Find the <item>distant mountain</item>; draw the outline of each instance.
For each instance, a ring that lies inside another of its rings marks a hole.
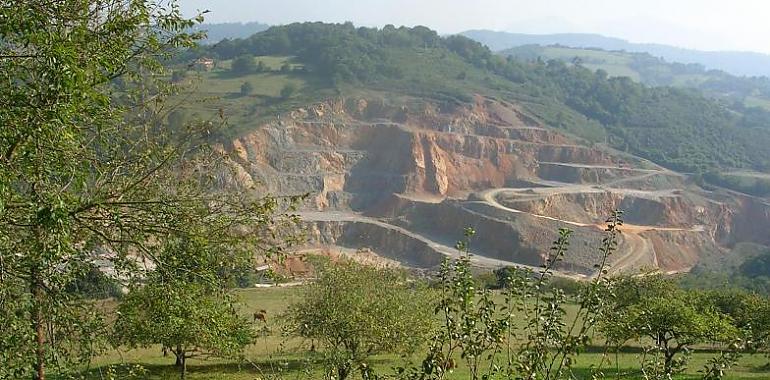
[[[500,32],[485,30],[470,30],[460,34],[485,44],[494,51],[498,51],[524,45],[540,45],[545,46],[558,45],[581,48],[597,48],[607,50],[620,50],[630,52],[644,52],[671,62],[690,63],[700,64],[709,69],[718,69],[735,75],[754,76],[770,76],[770,55],[752,52],[724,51],[703,51],[681,48],[659,44],[646,44],[634,43],[621,39],[592,34],[569,33],[540,35]]]
[[[249,22],[247,23],[222,23],[204,24],[196,26],[193,30],[203,30],[207,31],[207,38],[202,41],[203,44],[212,44],[225,39],[245,38],[254,34],[268,29],[270,25],[257,22]]]

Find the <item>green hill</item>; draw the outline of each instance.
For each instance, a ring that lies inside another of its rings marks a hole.
[[[578,48],[587,48],[650,54],[655,57],[660,57],[670,62],[691,63],[701,65],[709,69],[722,70],[734,75],[747,76],[770,76],[770,55],[756,52],[738,51],[703,51],[676,47],[667,45],[650,43],[633,43],[623,39],[588,33],[532,34],[511,33],[486,30],[468,30],[460,34],[480,42],[497,52],[503,50],[526,45],[535,45],[548,46],[557,45]]]
[[[747,107],[761,107],[770,110],[770,77],[738,77],[719,70],[706,70],[702,65],[694,64],[671,63],[646,53],[634,53],[623,51],[610,51],[598,49],[576,48],[554,45],[549,46],[533,45],[525,45],[501,51],[500,55],[511,56],[524,60],[546,60],[554,59],[573,64],[578,64],[594,71],[603,70],[610,76],[616,77],[625,76],[650,86],[669,86],[698,89],[710,96],[732,102],[740,103]]]
[[[515,101],[549,126],[647,158],[662,165],[678,170],[703,172],[723,168],[742,168],[763,171],[770,170],[770,112],[711,99],[698,90],[669,87],[649,87],[625,78],[556,60],[546,62],[506,58],[495,54],[479,43],[462,36],[442,37],[428,28],[358,28],[350,24],[303,23],[274,27],[245,39],[224,40],[213,46],[193,51],[179,57],[181,63],[189,62],[199,56],[210,56],[223,63],[239,57],[284,57],[298,69],[271,71],[260,74],[234,74],[223,66],[205,74],[202,88],[218,88],[225,85],[214,82],[228,80],[230,93],[223,101],[237,104],[235,120],[257,120],[259,115],[269,115],[283,109],[335,95],[373,94],[395,98],[410,97],[434,101],[446,107],[470,101],[474,93]],[[239,80],[254,80],[254,87],[273,86],[270,81],[297,81],[300,89],[290,97],[277,97],[274,92],[242,97],[235,92]],[[624,55],[618,55],[606,63],[621,68],[628,64]],[[245,123],[237,128],[249,128]]]

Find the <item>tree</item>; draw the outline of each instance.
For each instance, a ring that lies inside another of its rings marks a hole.
[[[643,371],[669,376],[684,369],[686,358],[676,358],[696,343],[717,342],[728,343],[740,337],[738,330],[730,323],[730,319],[705,303],[698,302],[699,297],[677,288],[671,281],[663,278],[659,275],[650,274],[641,278],[625,278],[618,283],[618,296],[612,312],[605,316],[600,329],[611,343],[619,346],[630,340],[641,341],[644,337],[653,341],[652,359],[643,363]],[[658,355],[662,355],[662,362],[658,359]]]
[[[291,70],[291,64],[290,66],[289,62],[285,62],[281,65],[280,70],[280,72],[283,73],[289,73]]]
[[[72,283],[88,274],[96,263],[119,274],[118,278],[134,279],[143,276],[142,262],[161,268],[168,264],[156,256],[168,238],[189,239],[212,232],[198,228],[213,221],[229,226],[215,233],[225,251],[253,255],[255,251],[274,253],[280,248],[264,237],[279,204],[233,193],[218,194],[214,173],[227,173],[226,159],[208,146],[208,134],[217,127],[213,122],[192,123],[184,129],[165,128],[163,121],[169,110],[164,100],[171,91],[167,81],[160,80],[165,71],[158,59],[181,47],[190,47],[200,35],[187,33],[197,20],[183,20],[173,2],[94,0],[67,2],[32,0],[0,8],[0,120],[4,121],[0,133],[0,316],[0,378],[45,378],[47,365],[55,364],[60,373],[88,361],[107,339],[103,314],[82,293],[69,291]]]
[[[402,274],[394,270],[366,267],[350,262],[323,267],[318,280],[306,288],[301,301],[290,306],[287,316],[292,331],[304,337],[318,339],[324,343],[323,350],[334,377],[343,380],[357,371],[367,372],[371,368],[365,360],[372,354],[393,352],[409,352],[422,343],[431,326],[431,309],[425,291],[417,284],[410,284]]]
[[[200,356],[236,357],[244,347],[252,342],[255,335],[247,319],[237,314],[232,297],[227,288],[235,268],[247,265],[249,261],[246,257],[233,256],[219,250],[214,242],[204,237],[197,237],[192,239],[170,239],[158,254],[158,260],[167,264],[150,272],[147,277],[133,283],[129,292],[118,308],[118,318],[115,325],[115,332],[120,342],[132,347],[159,344],[173,353],[182,379],[186,377],[187,359]]]
[[[247,81],[242,84],[240,88],[240,94],[243,96],[249,95],[249,94],[253,93],[254,89],[253,85],[249,82]]]
[[[743,334],[743,340],[750,350],[767,352],[770,347],[770,301],[767,297],[739,290],[727,290],[720,289],[700,293],[700,303],[713,305],[718,311],[730,317],[735,325]]]
[[[231,70],[234,74],[239,75],[244,75],[252,73],[257,71],[257,66],[254,59],[253,55],[245,54],[237,57],[233,59],[231,66]]]
[[[269,69],[262,60],[260,60],[257,62],[256,71],[259,72],[264,72],[269,71]]]
[[[280,97],[285,100],[286,99],[290,98],[297,90],[297,88],[295,84],[291,83],[286,83],[288,84],[284,85],[280,92]]]

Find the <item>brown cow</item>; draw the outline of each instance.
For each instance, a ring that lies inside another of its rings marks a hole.
[[[267,322],[267,311],[263,309],[256,311],[253,314],[253,321],[255,322],[260,321],[266,324]]]

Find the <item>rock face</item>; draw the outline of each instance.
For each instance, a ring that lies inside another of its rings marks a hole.
[[[537,122],[512,104],[479,97],[472,106],[444,108],[429,102],[415,101],[401,106],[370,99],[338,99],[297,110],[221,146],[231,156],[232,171],[221,174],[222,184],[250,191],[283,195],[310,194],[302,210],[315,212],[315,220],[307,224],[310,245],[338,245],[349,248],[367,248],[413,266],[428,267],[436,265],[445,252],[431,248],[430,242],[447,243],[462,237],[463,227],[475,227],[477,234],[472,245],[475,254],[503,261],[539,266],[559,226],[575,229],[572,250],[562,264],[562,270],[589,275],[596,261],[602,222],[614,208],[625,209],[627,225],[615,261],[619,270],[653,265],[668,271],[683,271],[696,264],[701,252],[717,252],[741,240],[770,244],[766,229],[770,220],[770,206],[762,200],[726,194],[710,194],[688,184],[687,177],[601,147],[588,147]],[[322,216],[332,212],[348,215],[342,219]]]

